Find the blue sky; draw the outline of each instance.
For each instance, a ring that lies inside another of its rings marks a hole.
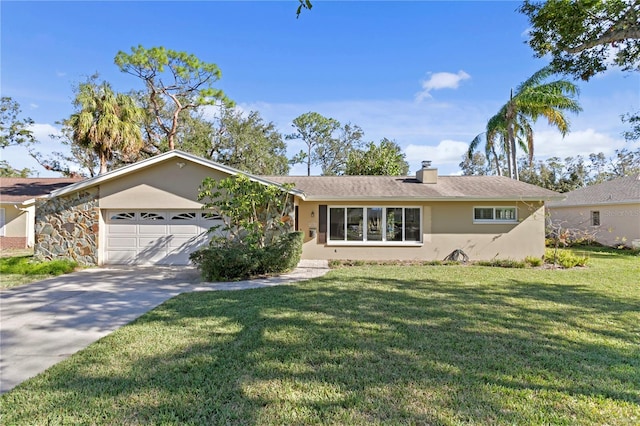
[[[281,132],[290,133],[292,119],[309,110],[363,127],[366,141],[391,138],[402,147],[414,173],[423,159],[430,159],[442,174],[455,174],[468,142],[483,131],[487,119],[508,99],[509,91],[547,63],[537,58],[525,43],[528,24],[526,17],[516,12],[519,2],[336,2],[314,1],[314,8],[295,19],[296,0],[272,2],[18,2],[4,1],[0,4],[1,34],[1,94],[19,101],[24,115],[37,122],[33,130],[41,142],[37,149],[44,153],[61,149],[46,136],[57,131],[56,122],[72,114],[73,85],[96,71],[119,92],[142,88],[138,79],[120,72],[112,62],[117,52],[140,44],[146,47],[161,46],[194,54],[204,61],[216,63],[222,71],[222,79],[216,84],[245,111],[258,110],[266,121],[273,121]],[[565,138],[542,123],[536,126],[536,158],[585,154],[601,151],[610,156],[616,148],[635,147],[623,141],[620,114],[640,110],[640,75],[611,70],[586,83],[580,82],[582,113],[571,117],[572,132]],[[9,148],[0,153],[14,168],[31,167],[41,176],[53,176],[30,159],[23,148]],[[290,154],[300,151],[301,144],[288,140]],[[304,166],[296,166],[291,174],[305,174]]]

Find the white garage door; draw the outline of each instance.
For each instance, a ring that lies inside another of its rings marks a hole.
[[[162,211],[150,210],[140,211],[129,210],[125,211],[107,211],[106,222],[105,264],[168,265],[185,265],[189,263],[189,254],[205,244],[209,240],[208,228],[223,223],[217,216],[201,211],[174,211],[168,210]]]

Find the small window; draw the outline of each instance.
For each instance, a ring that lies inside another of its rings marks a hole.
[[[473,212],[474,223],[494,223],[517,222],[517,211],[516,207],[474,207],[474,214]]]
[[[156,221],[163,220],[166,218],[161,214],[153,212],[141,212],[140,215],[141,220],[150,221]]]
[[[124,220],[135,220],[135,213],[133,212],[120,212],[122,213],[117,213],[112,215],[109,219],[113,221]]]
[[[204,220],[220,220],[221,218],[220,216],[212,212],[205,212],[201,213],[201,218]]]
[[[474,219],[477,220],[493,220],[494,218],[494,209],[492,208],[475,208],[474,211]]]
[[[598,211],[591,211],[591,225],[594,226],[600,226],[600,212]]]
[[[194,212],[184,212],[186,213],[182,213],[174,214],[171,218],[171,220],[192,220],[196,219],[196,213]]]

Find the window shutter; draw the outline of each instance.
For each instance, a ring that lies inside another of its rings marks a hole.
[[[318,236],[317,240],[318,244],[325,244],[327,241],[327,205],[319,205],[319,217]]]
[[[296,205],[294,208],[294,229],[295,231],[299,231],[299,206]]]

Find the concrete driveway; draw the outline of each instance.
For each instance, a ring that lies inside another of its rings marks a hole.
[[[201,283],[198,271],[190,267],[133,267],[89,269],[0,292],[0,393],[7,392],[23,381],[42,372],[46,369],[180,293],[192,291],[221,290],[238,290],[284,284],[322,275],[328,271],[325,261],[303,261],[294,272],[277,277],[229,283]]]

